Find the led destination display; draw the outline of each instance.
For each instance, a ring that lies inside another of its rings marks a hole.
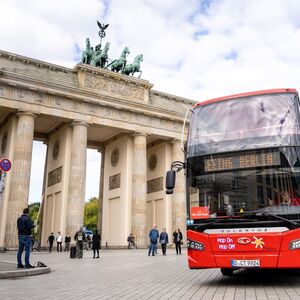
[[[247,154],[227,156],[225,157],[215,157],[204,159],[204,172],[211,172],[229,170],[236,169],[253,168],[267,166],[271,166],[280,165],[280,154],[277,150],[277,152]]]

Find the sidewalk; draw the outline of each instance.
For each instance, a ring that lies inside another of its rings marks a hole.
[[[21,277],[37,275],[48,273],[50,272],[50,268],[49,267],[45,267],[41,268],[42,267],[37,267],[33,269],[19,269],[17,268],[17,264],[12,262],[1,260],[0,261],[0,279],[7,279]]]

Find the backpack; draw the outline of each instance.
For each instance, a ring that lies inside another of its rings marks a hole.
[[[39,261],[34,264],[36,267],[46,267],[48,266],[43,263],[44,262]]]

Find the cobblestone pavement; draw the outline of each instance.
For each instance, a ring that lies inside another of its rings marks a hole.
[[[51,267],[51,273],[43,275],[14,279],[0,280],[0,299],[10,300],[27,299],[40,299],[122,299],[239,299],[300,299],[300,271],[250,271],[240,270],[232,277],[223,277],[218,269],[196,270],[188,270],[186,252],[177,257],[171,248],[166,256],[158,255],[154,257],[148,257],[146,250],[119,250],[101,251],[100,259],[92,259],[92,251],[85,252],[83,259],[70,260],[68,253],[32,253],[31,258],[31,263],[40,260]],[[15,261],[15,253],[0,254],[0,261]]]

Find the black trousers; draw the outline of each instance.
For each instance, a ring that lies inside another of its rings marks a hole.
[[[53,242],[49,242],[49,252],[53,251],[52,250]]]
[[[162,250],[163,255],[166,255],[166,252],[167,244],[161,244]]]
[[[175,244],[176,248],[176,252],[177,254],[181,254],[181,242],[176,242]]]
[[[94,258],[97,250],[97,257],[99,257],[99,249],[93,249],[93,256]]]
[[[57,242],[57,252],[62,252],[62,242]]]

